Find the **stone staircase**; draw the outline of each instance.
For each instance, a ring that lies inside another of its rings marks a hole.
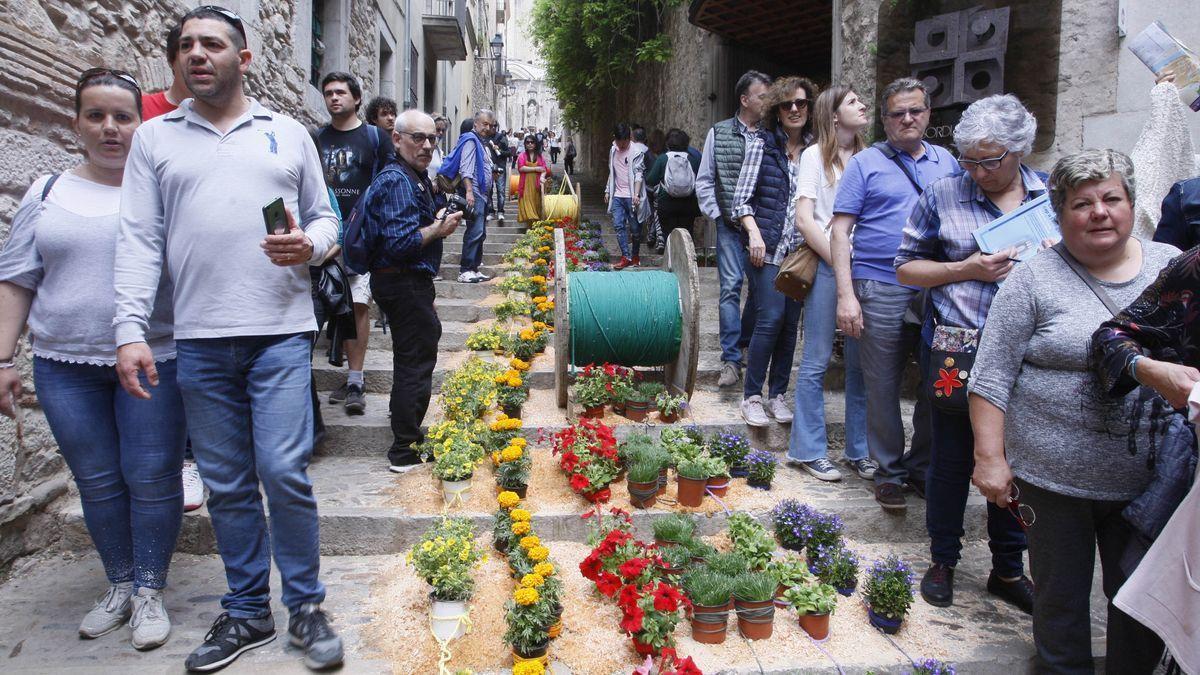
[[[350,416],[327,402],[329,392],[344,382],[345,370],[328,365],[321,348],[315,351],[313,365],[328,434],[309,470],[319,504],[324,580],[329,590],[326,604],[348,645],[346,672],[418,672],[387,656],[395,652],[367,629],[379,613],[375,590],[439,512],[427,507],[433,487],[427,467],[399,477],[387,472],[386,451],[392,439],[386,411],[392,376],[391,337],[373,326],[366,363],[367,410],[363,416]],[[74,632],[78,621],[105,583],[84,524],[75,492],[56,503],[64,533],[61,555],[16,572],[0,592],[10,602],[0,621],[0,661],[9,672],[180,672],[187,652],[197,645],[220,609],[217,601],[226,587],[206,508],[186,515],[166,601],[176,628],[168,646],[142,655],[131,650],[127,629],[93,641],[79,641]],[[967,533],[955,607],[935,610],[917,599],[927,620],[895,638],[914,657],[951,657],[961,672],[1006,673],[1025,671],[1031,653],[1027,617],[987,597],[982,588],[990,565],[984,538],[984,501],[973,493],[967,508]],[[842,517],[848,538],[872,557],[883,551],[897,551],[922,572],[927,560],[923,502],[910,495],[907,515],[887,515],[874,503],[871,484],[850,474],[840,483],[823,483],[781,462],[772,498],[795,497]],[[690,419],[706,433],[724,431],[746,435],[756,447],[785,450],[788,426],[756,430],[744,425],[737,410],[741,387],[718,391],[717,296],[716,269],[701,268],[701,357]],[[444,325],[439,360],[434,376],[435,394],[446,374],[471,354],[464,349],[467,335],[493,318],[490,308],[501,296],[495,281],[482,284],[454,283],[462,237],[458,232],[446,241],[442,281],[436,282],[438,312]],[[567,426],[565,414],[554,405],[552,355],[536,358],[527,379],[532,389],[523,432],[540,454],[536,462],[549,462],[548,444],[537,439]],[[535,516],[536,532],[550,542],[585,542],[586,532],[581,499],[570,507],[539,508]],[[228,672],[304,672],[300,654],[284,640],[244,655]],[[831,653],[846,653],[845,672],[901,672],[906,661],[896,649],[863,654],[850,634]],[[831,458],[840,458],[843,440],[843,371],[836,363],[826,380]],[[509,202],[505,228],[490,222],[483,264],[494,269],[521,231],[516,225],[515,202]],[[820,657],[761,672],[796,672],[832,668],[831,662]],[[704,672],[760,672],[753,664],[708,663]],[[592,199],[583,205],[583,218],[609,223],[603,205]],[[490,507],[464,510],[485,532],[490,528]],[[648,537],[650,518],[668,511],[654,509],[633,514],[640,531]],[[724,513],[702,519],[702,533],[724,531]],[[642,256],[643,266],[656,267],[660,258],[651,251]],[[609,229],[604,236],[610,252],[616,254],[616,239]],[[276,621],[282,630],[287,611],[276,605]],[[618,425],[618,436],[641,426],[626,422]],[[439,415],[435,400],[425,423],[436,422]],[[588,185],[585,195],[598,198],[603,189]],[[767,506],[747,509],[765,519]],[[530,487],[530,499],[537,502],[537,485]],[[491,491],[486,482],[474,490]],[[863,621],[861,631],[873,633]]]

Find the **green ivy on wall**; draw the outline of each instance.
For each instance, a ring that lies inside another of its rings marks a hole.
[[[531,36],[546,65],[546,78],[563,107],[563,120],[571,128],[582,128],[600,107],[609,103],[615,90],[632,75],[639,64],[667,61],[672,53],[669,37],[660,32],[663,14],[667,9],[680,5],[684,0],[535,0],[532,16]]]

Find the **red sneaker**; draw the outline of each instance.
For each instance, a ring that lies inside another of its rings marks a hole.
[[[640,266],[640,257],[638,256],[634,256],[631,261],[631,266]]]
[[[613,267],[614,270],[622,270],[634,263],[623,255],[620,259]]]

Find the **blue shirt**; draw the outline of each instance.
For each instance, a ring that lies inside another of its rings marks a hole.
[[[956,176],[941,179],[927,187],[911,214],[903,233],[903,239],[894,261],[895,269],[912,260],[929,260],[939,262],[959,262],[980,251],[973,232],[1003,215],[1000,210],[983,192],[969,174],[963,173]],[[977,280],[967,280],[931,288],[931,297],[937,321],[945,325],[963,328],[982,329],[999,284]],[[1023,203],[1046,194],[1044,176],[1022,165],[1020,171],[1026,192]]]
[[[376,176],[366,195],[366,223],[370,225],[371,269],[392,268],[424,272],[434,277],[439,269],[442,252],[442,240],[438,239],[424,245],[420,229],[432,223],[436,217],[432,186],[426,174],[414,171],[401,159],[392,163]]]
[[[905,224],[918,199],[917,190],[896,164],[875,148],[869,148],[851,157],[839,186],[833,209],[834,214],[846,214],[855,217],[857,223],[853,231],[852,254],[852,278],[874,280],[893,285],[898,285],[894,264]],[[917,159],[902,151],[896,154],[923,189],[941,177],[961,172],[956,159],[946,149],[923,142],[925,153]]]

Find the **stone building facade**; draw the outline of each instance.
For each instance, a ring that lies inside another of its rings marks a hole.
[[[332,70],[349,71],[361,80],[366,100],[380,92],[412,107],[454,115],[495,97],[495,85],[474,73],[487,65],[487,36],[496,30],[496,7],[505,8],[504,0],[222,0],[222,5],[243,16],[253,57],[246,92],[269,107],[309,124],[325,123],[324,104],[313,82]],[[62,171],[80,162],[82,151],[72,130],[74,84],[79,71],[102,64],[132,72],[147,91],[165,90],[173,77],[163,54],[166,32],[179,16],[201,2],[193,0],[0,0],[0,242],[6,241],[12,216],[27,187],[40,175]],[[26,384],[22,435],[13,421],[0,416],[0,576],[16,558],[53,545],[61,529],[45,507],[57,498],[72,499],[69,475],[33,396],[29,357],[25,349],[18,362]]]

